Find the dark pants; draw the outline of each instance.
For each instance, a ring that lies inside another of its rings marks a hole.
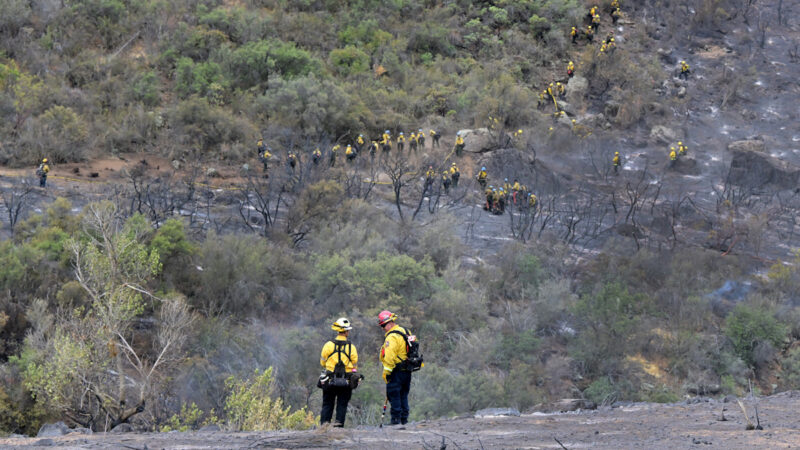
[[[352,391],[351,387],[329,387],[323,390],[323,399],[322,408],[320,416],[320,423],[322,424],[330,422],[333,415],[334,407],[336,403],[336,424],[344,425],[347,410],[347,406],[351,397]]]
[[[408,398],[411,382],[411,372],[398,370],[394,370],[388,377],[388,382],[386,386],[386,394],[391,406],[391,424],[406,424],[408,420],[409,410]]]
[[[44,175],[40,176],[40,187],[46,187],[46,185],[47,175]]]

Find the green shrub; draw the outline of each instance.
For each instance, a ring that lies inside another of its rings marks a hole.
[[[273,382],[272,367],[261,371],[256,369],[252,377],[242,380],[232,376],[225,381],[229,394],[225,401],[225,411],[228,425],[235,431],[267,431],[283,429],[292,429],[301,430],[310,428],[316,424],[317,418],[304,408],[290,413],[290,407],[284,407],[281,398],[273,398]]]
[[[219,150],[220,144],[231,144],[243,142],[256,133],[251,124],[234,116],[230,111],[211,104],[207,98],[193,96],[178,104],[168,112],[168,120],[174,131],[173,137],[176,141],[196,146],[205,151],[214,150],[212,155],[218,158],[226,158],[232,156],[223,154]]]
[[[606,405],[615,402],[620,394],[618,390],[608,377],[601,377],[590,384],[583,392],[585,398],[599,405]]]
[[[754,351],[759,344],[763,342],[768,343],[777,348],[781,347],[787,335],[787,327],[776,319],[772,311],[762,306],[751,306],[740,302],[726,318],[724,330],[725,335],[730,339],[737,355],[751,367],[755,366],[756,358]]]
[[[369,70],[369,56],[358,48],[353,46],[348,46],[343,49],[336,49],[331,51],[330,56],[331,63],[338,74],[344,76],[365,72]]]
[[[663,385],[655,388],[647,392],[643,396],[643,400],[648,402],[661,403],[675,403],[680,401],[680,396],[673,392],[669,387]]]
[[[418,54],[429,53],[436,55],[451,56],[455,55],[455,48],[448,42],[448,31],[445,27],[427,22],[424,22],[422,25],[414,29],[409,37],[407,50]]]
[[[142,75],[135,81],[131,87],[132,93],[134,100],[140,102],[149,107],[156,106],[160,103],[160,85],[157,73],[154,71],[148,71]]]
[[[184,403],[181,407],[180,412],[173,415],[157,430],[161,432],[178,431],[184,432],[198,429],[202,426],[219,423],[219,419],[216,417],[213,408],[209,413],[205,413],[193,402],[189,405]]]

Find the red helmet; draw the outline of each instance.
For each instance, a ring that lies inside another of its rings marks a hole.
[[[378,322],[379,326],[382,326],[389,322],[391,322],[397,320],[397,316],[391,312],[387,310],[383,310],[385,311],[380,312],[378,316]]]

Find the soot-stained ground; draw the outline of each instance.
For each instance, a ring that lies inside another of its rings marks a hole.
[[[337,429],[324,428],[301,432],[204,432],[71,434],[54,438],[0,438],[0,446],[4,448],[27,448],[54,447],[84,449],[114,448],[153,449],[333,448],[484,449],[488,448],[569,449],[604,448],[612,449],[641,448],[676,449],[703,448],[744,449],[761,448],[797,448],[800,444],[800,416],[796,414],[800,401],[800,392],[790,391],[768,397],[741,400],[754,425],[756,407],[762,430],[747,430],[748,421],[736,400],[695,399],[676,404],[636,403],[591,411],[554,414],[535,413],[518,416],[487,416],[436,420],[410,424],[405,429],[368,427]]]

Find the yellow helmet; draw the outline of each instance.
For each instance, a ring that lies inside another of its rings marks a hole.
[[[520,128],[518,131],[518,134],[522,134],[523,132]]]
[[[619,155],[619,152],[617,151],[616,150],[615,155]]]
[[[669,148],[672,150],[675,150],[675,147],[673,146]]]
[[[45,157],[42,161],[43,163],[47,163],[48,161],[47,157],[46,159]]]
[[[678,144],[679,146],[683,145],[681,141],[679,141]]]
[[[342,332],[352,330],[351,322],[346,318],[343,317],[338,319],[333,323],[331,327],[333,331]]]

